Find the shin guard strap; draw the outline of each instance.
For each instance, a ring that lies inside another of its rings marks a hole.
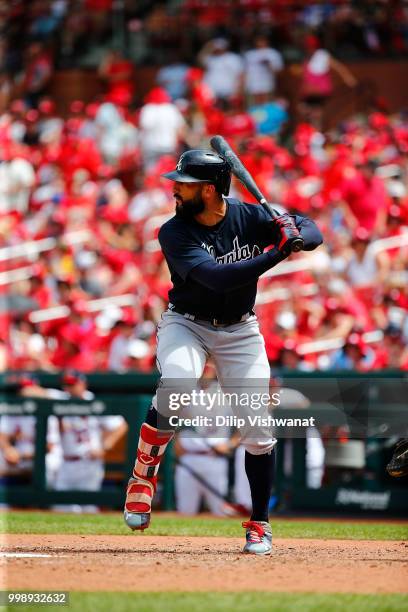
[[[150,480],[157,475],[162,457],[168,444],[174,435],[173,432],[164,432],[156,429],[145,423],[144,423],[141,428],[136,460],[133,472],[133,476]]]

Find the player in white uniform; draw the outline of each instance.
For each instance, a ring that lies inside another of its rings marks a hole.
[[[35,445],[36,417],[27,415],[18,416],[10,415],[3,415],[0,421],[0,473],[5,476],[21,478],[30,478],[32,474]],[[66,393],[57,389],[42,387],[35,377],[25,374],[9,382],[17,387],[16,391],[19,396],[28,398],[61,400],[68,397]],[[46,482],[49,487],[52,483],[54,474],[59,464],[60,458],[58,445],[52,443],[52,435],[48,427],[47,438],[46,471]]]
[[[211,425],[183,429],[177,436],[175,442],[175,449],[177,457],[177,463],[175,473],[175,490],[177,511],[186,514],[195,514],[199,512],[201,501],[204,500],[209,510],[216,515],[226,515],[226,505],[221,496],[226,496],[228,489],[228,455],[234,446],[230,438],[230,427]],[[211,362],[207,362],[200,388],[207,392],[216,394],[219,389],[214,366]],[[183,412],[183,416],[193,418],[195,414],[193,406]],[[232,413],[223,406],[216,406],[217,413]],[[220,495],[214,494],[210,489],[215,489]]]
[[[50,417],[51,434],[53,443],[59,442],[62,452],[62,460],[55,479],[55,490],[64,491],[68,490],[89,491],[100,491],[104,476],[104,454],[113,447],[116,442],[123,434],[127,426],[122,416],[115,416],[99,417],[93,416],[68,416],[66,417]],[[74,372],[69,372],[63,375],[63,386],[69,397],[91,401],[95,395],[86,388],[86,378],[81,374]],[[93,512],[98,509],[93,505],[75,505],[58,505],[53,509],[68,511],[77,511]]]
[[[3,475],[13,475],[26,476],[31,474],[33,466],[35,427],[35,417],[31,416],[6,416],[1,417],[0,426],[0,469]]]
[[[225,515],[225,503],[206,486],[206,482],[222,496],[227,495],[228,485],[228,461],[224,450],[228,442],[228,438],[208,437],[208,433],[192,435],[185,429],[176,439],[175,444],[178,460],[175,472],[175,483],[176,505],[177,511],[186,514],[197,514],[200,509],[201,500],[204,500],[210,512],[216,515]]]

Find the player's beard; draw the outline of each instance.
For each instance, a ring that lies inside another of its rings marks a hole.
[[[202,198],[201,191],[200,191],[194,195],[193,198],[186,200],[179,200],[176,205],[176,216],[182,218],[186,220],[190,220],[205,210],[205,204]]]

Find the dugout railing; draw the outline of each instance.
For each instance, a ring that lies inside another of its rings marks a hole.
[[[18,480],[0,483],[0,503],[31,507],[47,507],[57,504],[93,504],[106,508],[121,508],[124,497],[124,484],[133,467],[139,428],[145,417],[157,380],[157,375],[96,373],[88,376],[89,384],[96,398],[88,403],[76,400],[59,401],[20,397],[8,385],[9,373],[0,378],[0,415],[36,416],[35,452],[32,476],[28,482],[19,485]],[[277,418],[302,418],[313,413],[319,430],[332,432],[348,430],[348,438],[363,440],[366,458],[364,469],[339,469],[340,480],[324,483],[318,490],[307,487],[307,442],[305,436],[293,437],[287,427],[278,427],[277,475],[275,495],[278,507],[283,511],[315,511],[403,513],[408,510],[408,482],[391,479],[385,472],[385,464],[392,451],[392,443],[407,435],[408,415],[408,374],[388,371],[362,375],[355,373],[308,373],[290,372],[282,374],[277,384],[296,389],[310,399],[310,408],[280,407],[275,409],[273,415]],[[124,478],[111,482],[107,482],[99,492],[77,491],[57,491],[47,488],[45,467],[47,420],[50,415],[62,416],[79,415],[92,415],[97,416],[122,415],[128,423],[124,460],[119,464],[105,466],[108,470],[119,469]],[[174,467],[173,450],[170,446],[162,465],[158,501],[162,510],[174,509],[173,471]],[[58,387],[58,376],[46,373],[37,373],[43,386]]]

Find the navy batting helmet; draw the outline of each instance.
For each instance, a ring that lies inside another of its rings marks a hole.
[[[177,182],[206,182],[214,184],[219,192],[225,195],[229,193],[231,178],[231,170],[229,164],[218,155],[210,150],[189,150],[181,155],[176,167],[176,170],[162,175],[164,177]]]

